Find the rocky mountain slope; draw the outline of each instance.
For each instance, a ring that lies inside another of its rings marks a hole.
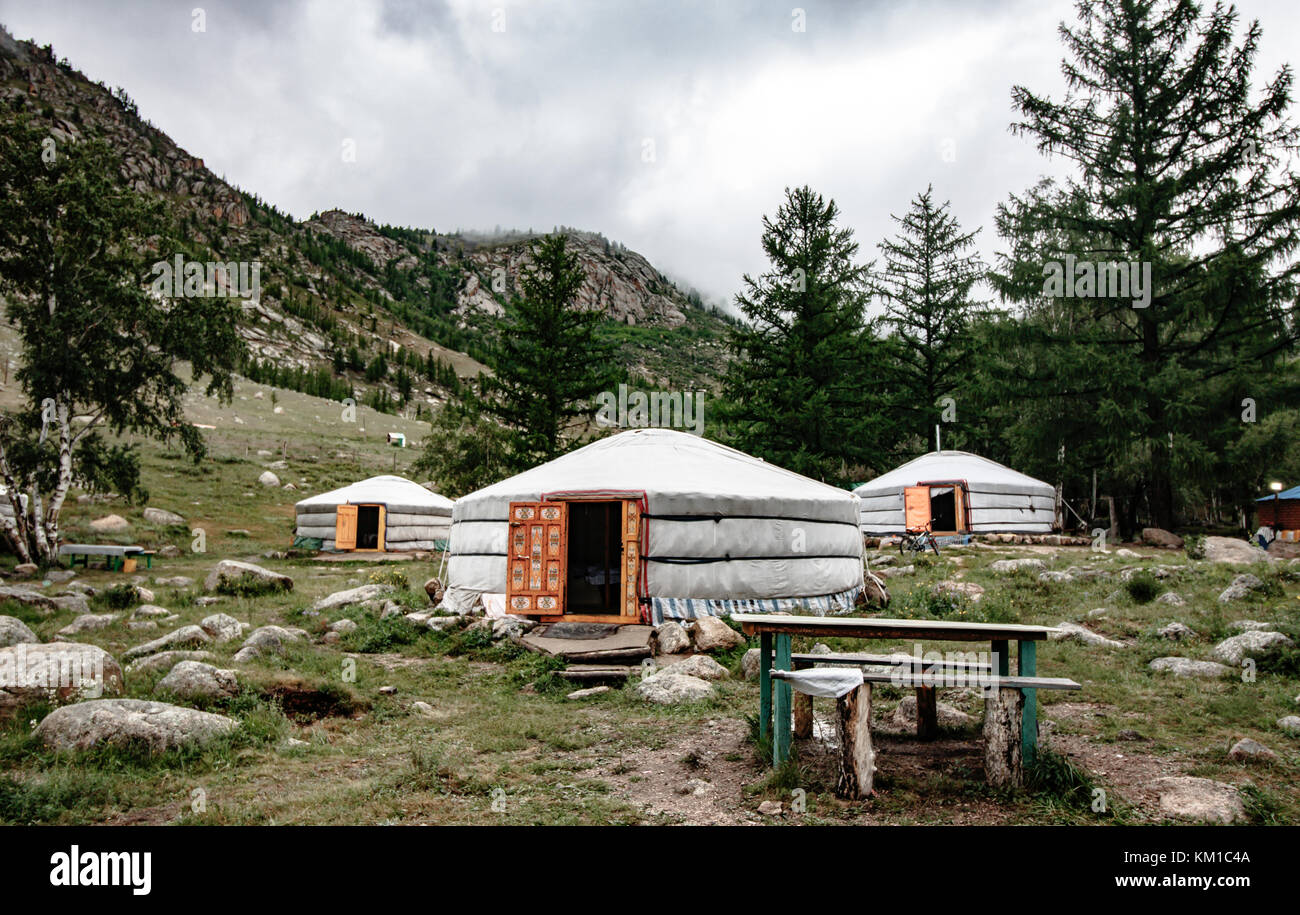
[[[139,191],[165,198],[180,227],[187,257],[259,262],[261,294],[244,302],[244,335],[256,363],[247,367],[250,377],[326,396],[366,395],[380,409],[433,405],[445,398],[448,385],[482,370],[488,339],[507,308],[512,288],[527,260],[528,233],[482,236],[380,226],[362,216],[329,209],[300,222],[221,178],[142,116],[126,92],[90,80],[50,48],[17,40],[0,28],[0,121],[24,111],[47,121],[57,143],[92,135],[104,136],[123,156],[123,180]],[[568,230],[588,276],[579,304],[608,314],[630,379],[684,388],[712,387],[722,360],[721,342],[727,319],[677,287],[641,256],[594,233]]]

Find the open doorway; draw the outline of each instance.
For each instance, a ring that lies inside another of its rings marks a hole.
[[[930,507],[931,531],[954,532],[958,530],[956,508],[955,491],[953,487],[931,489],[930,496]]]
[[[356,548],[360,550],[378,550],[382,548],[380,529],[381,523],[381,507],[376,505],[360,505],[357,512],[357,525]]]
[[[623,505],[622,501],[575,501],[568,504],[567,570],[565,611],[569,613],[621,615],[622,530]]]

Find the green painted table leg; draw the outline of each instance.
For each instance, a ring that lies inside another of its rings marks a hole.
[[[774,738],[773,743],[774,765],[779,766],[789,758],[792,739],[791,727],[792,699],[792,689],[787,681],[781,680],[776,683],[774,699]],[[791,635],[781,633],[776,635],[776,654],[774,665],[776,669],[787,671],[792,670],[791,657]]]
[[[765,632],[760,634],[760,694],[759,731],[760,739],[766,738],[770,733],[772,709],[772,680],[770,676],[772,661],[773,635]]]
[[[992,651],[995,656],[996,667],[995,668],[998,676],[1004,677],[1009,675],[1009,645],[1008,641],[1002,640],[996,640],[992,642]]]
[[[1037,689],[1027,688],[1023,690],[1025,700],[1022,721],[1022,758],[1025,765],[1031,765],[1036,757],[1037,741]],[[1029,640],[1019,640],[1018,645],[1018,675],[1030,677],[1036,676],[1036,642]]]

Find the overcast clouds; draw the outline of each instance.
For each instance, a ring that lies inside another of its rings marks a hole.
[[[91,78],[126,88],[145,116],[220,175],[300,218],[335,206],[379,221],[434,229],[575,226],[603,232],[713,298],[731,298],[743,273],[763,270],[759,220],[778,206],[784,186],[806,183],[836,199],[868,258],[914,194],[931,182],[967,228],[981,227],[986,256],[997,248],[991,222],[995,204],[1058,168],[1007,131],[1013,83],[1060,96],[1058,22],[1073,19],[1070,1],[798,3],[806,12],[806,32],[791,30],[793,3],[547,2],[492,0],[329,2],[41,3],[0,1],[0,20],[18,37],[48,43]],[[1287,0],[1242,0],[1237,9],[1264,26],[1258,83],[1294,54],[1300,7]],[[206,32],[191,31],[194,7],[206,13]],[[356,162],[343,162],[344,140],[355,141]]]

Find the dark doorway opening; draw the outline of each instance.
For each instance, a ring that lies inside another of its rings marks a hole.
[[[619,614],[622,547],[619,535],[622,521],[622,502],[589,502],[575,501],[568,504],[568,544],[565,613],[600,613]]]
[[[356,545],[358,549],[366,549],[377,550],[379,546],[379,534],[380,512],[379,506],[358,506],[357,534]]]
[[[931,532],[953,532],[957,531],[956,520],[955,490],[951,486],[943,490],[931,490],[930,502],[931,510]]]

